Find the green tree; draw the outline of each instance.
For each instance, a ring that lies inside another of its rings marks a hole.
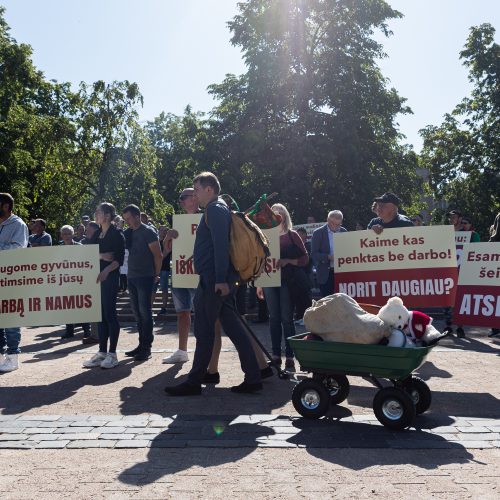
[[[202,113],[194,113],[189,105],[181,117],[170,113],[162,113],[152,121],[147,123],[146,130],[149,138],[155,149],[160,162],[157,175],[158,189],[164,198],[172,203],[177,199],[180,191],[187,186],[191,186],[193,177],[202,170],[210,170],[214,168],[214,146],[219,139],[211,134],[209,124]]]
[[[250,0],[239,4],[240,12],[229,25],[233,35],[232,43],[241,48],[248,72],[240,76],[228,75],[221,84],[211,86],[210,91],[220,102],[211,115],[213,136],[218,137],[215,167],[238,200],[245,206],[254,201],[262,192],[279,191],[281,200],[291,208],[298,223],[311,214],[323,219],[328,209],[342,208],[353,225],[355,218],[365,222],[371,217],[369,209],[373,195],[388,190],[398,192],[408,204],[419,190],[415,170],[417,158],[408,147],[400,145],[401,137],[395,125],[396,114],[410,112],[395,89],[389,88],[376,63],[377,59],[384,56],[382,46],[373,39],[374,30],[381,30],[388,36],[387,21],[401,15],[382,0]]]
[[[50,170],[54,160],[66,146],[65,140],[72,131],[71,125],[65,114],[65,109],[69,104],[71,99],[68,85],[45,81],[42,73],[35,68],[31,60],[32,51],[30,46],[18,43],[10,36],[8,27],[3,17],[4,8],[0,6],[0,183],[2,190],[11,192],[16,200],[16,211],[24,217],[39,214],[41,200],[46,200],[48,193],[40,193],[37,189],[38,178],[45,171]]]
[[[445,115],[443,123],[438,126],[429,126],[421,131],[424,142],[421,158],[422,166],[428,169],[431,175],[431,185],[437,198],[448,202],[450,207],[462,209],[473,218],[476,228],[486,240],[488,236],[488,229],[496,213],[500,212],[500,150],[499,146],[500,128],[500,47],[494,40],[495,30],[489,23],[470,28],[470,34],[460,56],[469,71],[469,79],[473,85],[471,96],[463,99],[451,113]],[[437,217],[444,214],[438,212]]]
[[[35,68],[31,60],[32,50],[28,45],[18,43],[10,36],[8,27],[3,17],[4,9],[0,8],[0,181],[1,189],[12,193],[16,201],[16,212],[25,218],[42,217],[46,219],[52,232],[63,224],[77,222],[83,211],[91,213],[97,203],[105,200],[113,202],[119,209],[131,202],[137,203],[161,222],[172,209],[159,194],[156,188],[157,169],[159,165],[156,153],[143,129],[137,124],[137,106],[142,105],[142,97],[136,84],[127,81],[108,84],[100,80],[91,85],[82,83],[77,92],[72,92],[69,84],[46,81],[42,73]]]

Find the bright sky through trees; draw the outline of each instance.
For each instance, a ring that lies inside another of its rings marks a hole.
[[[82,80],[89,83],[101,79],[107,81],[127,79],[138,83],[145,101],[141,114],[143,120],[150,120],[162,111],[180,114],[188,103],[196,110],[209,111],[214,103],[206,91],[208,84],[221,82],[226,73],[243,73],[244,68],[239,51],[229,44],[230,34],[225,23],[237,13],[237,0],[49,0],[0,0],[7,10],[5,16],[14,38],[33,47],[35,64],[47,77],[76,84]],[[418,130],[429,124],[441,124],[443,114],[450,111],[470,90],[466,72],[458,58],[471,26],[489,22],[500,32],[500,2],[496,0],[391,0],[389,5],[405,14],[404,18],[390,23],[394,34],[389,40],[376,36],[385,45],[389,58],[380,62],[383,72],[402,96],[406,97],[415,115],[401,117],[399,121],[401,130],[418,151],[421,145]]]

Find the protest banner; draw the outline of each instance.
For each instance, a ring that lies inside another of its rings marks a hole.
[[[196,230],[203,214],[175,214],[173,217],[172,229],[176,230],[179,235],[172,243],[172,286],[176,288],[197,288],[200,277],[195,273],[193,261],[193,253],[196,234]]]
[[[268,239],[270,251],[270,255],[267,259],[265,270],[259,278],[254,283],[256,287],[277,287],[281,286],[281,271],[277,267],[277,263],[280,257],[279,226],[274,228],[262,230]]]
[[[457,266],[460,267],[462,250],[464,245],[470,242],[472,233],[472,231],[455,231],[455,242],[457,261]]]
[[[500,328],[500,243],[470,243],[464,245],[453,318],[453,322],[458,325],[481,326],[495,328]]]
[[[198,214],[192,215],[182,214],[173,216],[173,229],[178,231],[179,237],[173,240],[172,253],[172,286],[179,288],[196,288],[198,284],[199,278],[195,272],[192,255],[193,256],[196,231],[199,222],[202,215]],[[277,268],[277,263],[280,254],[279,241],[279,227],[263,230],[270,243],[271,256],[267,259],[265,272],[261,276],[255,283],[255,286],[269,287],[280,286],[281,282],[281,273]]]
[[[305,241],[311,241],[313,232],[317,229],[325,225],[327,223],[325,222],[321,222],[319,223],[314,223],[302,224],[294,225],[293,228],[295,230],[302,228],[306,230],[307,234],[307,240]]]
[[[359,301],[382,305],[392,296],[400,296],[408,308],[453,306],[455,295],[458,271],[457,270],[453,226],[433,226],[424,227],[386,229],[378,236],[373,230],[342,233],[335,234],[335,254],[334,259],[335,281],[335,290],[349,295]]]
[[[0,328],[30,326],[55,325],[78,323],[101,322],[101,294],[100,285],[96,281],[99,271],[99,245],[70,245],[54,247],[44,247],[8,250],[0,252]]]

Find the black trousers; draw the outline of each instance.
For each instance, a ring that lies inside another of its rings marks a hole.
[[[327,280],[324,284],[319,284],[321,295],[323,297],[330,295],[334,293],[334,270],[330,268],[329,273]]]
[[[261,380],[259,367],[249,338],[237,312],[234,289],[229,295],[222,297],[215,294],[214,289],[215,283],[200,276],[200,282],[196,291],[194,302],[195,315],[194,320],[194,335],[196,339],[196,345],[193,364],[188,376],[188,382],[194,385],[200,385],[201,381],[207,370],[212,355],[215,333],[215,323],[218,318],[226,334],[236,347],[240,360],[241,368],[245,375],[244,380],[249,383],[257,383]]]

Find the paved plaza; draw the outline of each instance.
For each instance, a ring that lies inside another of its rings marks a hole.
[[[230,495],[235,498],[412,498],[500,498],[500,340],[488,338],[486,329],[467,329],[467,339],[447,338],[435,349],[417,373],[429,384],[434,398],[429,412],[416,418],[415,427],[403,432],[391,432],[380,425],[373,414],[372,401],[377,389],[360,377],[350,377],[351,391],[347,401],[331,409],[326,417],[318,421],[305,420],[297,414],[291,402],[292,387],[307,374],[295,373],[288,381],[275,377],[265,380],[263,393],[255,395],[232,394],[228,388],[242,381],[237,354],[224,336],[220,364],[221,384],[205,388],[201,396],[167,398],[162,387],[183,378],[191,366],[191,361],[183,365],[161,365],[161,359],[176,349],[175,323],[156,325],[153,358],[138,364],[123,355],[123,351],[136,346],[137,334],[132,324],[123,328],[119,344],[120,365],[113,370],[83,369],[82,364],[98,347],[81,345],[80,334],[68,341],[60,341],[61,327],[23,328],[21,369],[0,376],[0,456],[3,473],[1,498],[221,498]],[[260,339],[269,347],[267,324],[255,326]]]

